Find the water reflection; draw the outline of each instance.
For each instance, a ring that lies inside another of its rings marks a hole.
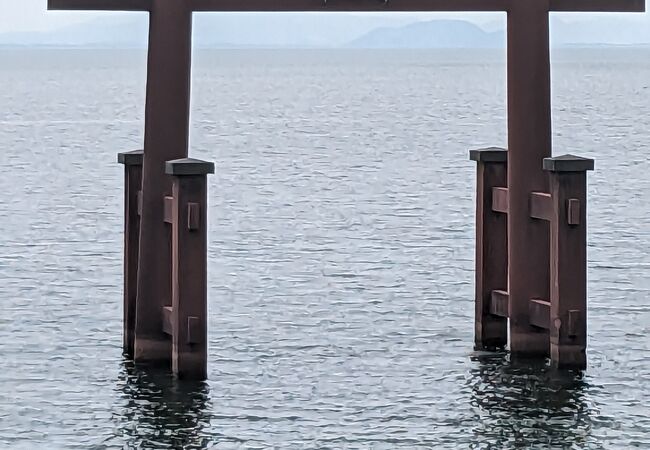
[[[533,363],[526,361],[517,362],[504,353],[477,354],[473,359],[472,378],[472,406],[477,416],[477,424],[474,429],[475,445],[471,448],[492,449],[517,448],[584,448],[590,436],[592,411],[586,398],[585,391],[587,386],[580,374],[552,369],[543,363]]]
[[[213,443],[208,435],[210,414],[209,389],[206,383],[179,381],[174,379],[166,370],[144,370],[136,368],[132,362],[125,360],[119,381],[121,394],[125,402],[118,414],[119,432],[125,448],[161,448],[184,449],[206,449]]]

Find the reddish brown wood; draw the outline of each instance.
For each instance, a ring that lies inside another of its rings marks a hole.
[[[195,11],[247,11],[262,12],[266,11],[327,12],[341,11],[360,12],[368,11],[375,12],[390,11],[394,12],[407,11],[505,11],[512,0],[378,0],[253,0],[191,0]]]
[[[530,217],[536,219],[550,221],[552,217],[553,209],[552,199],[550,193],[532,192],[530,198]]]
[[[546,159],[543,163],[550,173],[551,192],[554,205],[554,212],[551,224],[551,248],[550,345],[551,360],[554,366],[563,368],[586,369],[587,319],[587,247],[586,196],[586,170],[593,170],[593,160],[570,156]],[[572,199],[580,202],[578,225],[569,225],[569,203]]]
[[[192,0],[194,11],[301,11],[391,11],[395,12],[400,11],[507,11],[516,0],[326,0],[204,0]],[[641,12],[645,11],[645,2],[641,0],[553,0],[550,6],[551,10],[564,11],[574,11],[599,12],[604,11]]]
[[[508,213],[508,188],[504,187],[493,187],[492,190],[492,210],[495,212],[506,214]]]
[[[477,346],[501,346],[505,343],[504,318],[489,314],[490,295],[498,289],[509,294],[511,349],[515,354],[548,355],[548,333],[530,324],[530,299],[549,298],[549,229],[545,213],[537,212],[531,217],[531,193],[549,191],[547,180],[541,169],[541,160],[551,155],[550,66],[549,57],[549,11],[645,11],[644,0],[245,0],[48,0],[49,9],[128,10],[150,12],[149,50],[142,192],[139,199],[140,223],[134,353],[135,361],[167,362],[171,353],[171,345],[163,330],[164,308],[172,306],[170,228],[165,223],[165,203],[162,198],[171,194],[171,179],[164,172],[164,161],[188,157],[191,48],[191,19],[193,11],[508,11],[508,140],[510,152],[506,181],[495,184],[490,180],[501,178],[504,165],[490,160],[492,152],[483,152],[484,158],[479,164],[479,188],[477,244]],[[563,211],[565,224],[581,230],[584,226],[584,202],[575,197]],[[202,316],[188,315],[182,325],[194,339],[201,334]],[[570,327],[579,337],[585,314],[580,309],[568,309]],[[192,206],[186,213],[186,231],[195,232],[203,217]],[[203,256],[196,250],[186,251],[199,261],[192,270],[199,270]],[[174,357],[178,368],[183,366],[183,350]],[[506,282],[503,277],[509,260],[510,272]],[[560,334],[558,347],[561,354],[564,345]],[[134,318],[130,313],[125,319],[125,327]],[[494,210],[508,213],[499,216]]]
[[[193,11],[230,11],[273,12],[280,11],[295,12],[376,11],[508,11],[515,0],[326,0],[184,0]],[[551,0],[549,5],[550,11],[617,12],[645,12],[645,0]],[[52,10],[100,10],[147,11],[152,10],[155,0],[48,0],[48,8]]]
[[[492,292],[490,304],[490,314],[501,317],[506,318],[508,317],[509,309],[509,296],[507,292],[502,290],[496,290]]]
[[[191,231],[195,231],[200,229],[200,215],[201,205],[197,203],[188,203],[187,208],[187,228]]]
[[[531,325],[548,330],[549,329],[550,311],[550,302],[545,300],[536,299],[532,299],[529,304],[529,309],[530,321]]]
[[[567,200],[567,223],[570,225],[580,225],[580,203],[579,199],[572,199]]]
[[[172,302],[171,315],[172,341],[172,370],[179,378],[204,380],[207,376],[207,182],[206,177],[208,173],[214,173],[214,164],[191,159],[169,161],[166,166],[167,173],[174,176],[172,216]],[[188,218],[192,216],[192,227],[188,226]]]
[[[549,343],[548,332],[532,326],[529,319],[529,301],[534,298],[549,298],[549,227],[547,222],[530,218],[529,201],[532,192],[548,192],[547,176],[542,170],[542,160],[551,155],[550,59],[549,52],[549,0],[520,0],[512,3],[508,15],[508,133],[509,151],[508,174],[509,202],[508,226],[509,246],[510,348],[514,354],[530,356],[548,354]]]
[[[123,269],[124,273],[123,286],[123,351],[132,358],[134,347],[137,288],[137,280],[139,245],[140,220],[138,207],[142,176],[143,150],[139,150],[118,154],[118,162],[124,165],[125,176],[124,197],[124,258]]]
[[[550,5],[551,11],[562,11],[569,12],[573,11],[580,12],[644,12],[646,8],[645,5],[645,0],[551,0]]]
[[[498,316],[491,313],[492,296],[494,291],[507,289],[507,222],[506,215],[494,211],[493,198],[493,188],[506,186],[507,177],[507,151],[503,149],[489,148],[470,152],[470,158],[477,162],[476,256],[475,285],[475,345],[477,349],[501,348],[507,346],[507,318]]]
[[[163,332],[171,337],[174,333],[173,324],[173,310],[172,306],[166,306],[162,308],[163,322]]]
[[[164,221],[164,195],[171,195],[171,178],[164,173],[165,161],[186,157],[188,152],[191,46],[191,12],[186,1],[154,0],[151,13],[150,26],[144,149],[143,194],[136,327],[135,356],[136,362],[155,362],[168,363],[171,353],[171,343],[162,330],[161,307],[171,305],[171,229]]]
[[[48,10],[92,10],[115,11],[151,11],[153,0],[48,0]]]
[[[173,204],[174,200],[172,196],[165,196],[164,199],[164,219],[165,223],[172,224],[173,222],[173,214],[172,216],[173,208]]]
[[[142,214],[142,190],[140,189],[137,193],[137,212],[138,216],[141,216]]]

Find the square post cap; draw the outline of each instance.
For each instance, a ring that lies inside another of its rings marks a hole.
[[[183,158],[185,159],[180,159],[168,161],[165,164],[165,173],[174,176],[190,176],[214,174],[215,170],[215,166],[214,163],[191,158]]]
[[[543,161],[543,169],[552,172],[580,172],[593,171],[594,169],[595,163],[593,159],[585,158],[569,154],[561,156],[549,158],[545,158]]]
[[[487,163],[506,163],[508,158],[508,153],[507,149],[496,147],[489,147],[487,148],[470,150],[469,155],[471,160],[478,162]]]
[[[139,166],[143,165],[144,151],[142,150],[135,150],[133,151],[118,153],[118,163],[122,164],[126,166]]]

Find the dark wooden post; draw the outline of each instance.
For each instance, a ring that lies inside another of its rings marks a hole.
[[[202,380],[207,378],[207,186],[207,174],[214,174],[214,163],[188,158],[166,162],[166,173],[173,176],[173,186],[170,212],[172,228],[172,309],[167,308],[166,314],[171,316],[169,323],[172,333],[172,370],[180,378]]]
[[[129,357],[133,357],[134,347],[138,265],[140,221],[139,203],[141,195],[143,155],[142,149],[118,154],[118,162],[124,165],[125,176],[124,197],[124,256],[123,319],[123,350]]]
[[[507,345],[508,332],[507,327],[507,303],[501,315],[497,315],[498,311],[492,307],[492,296],[495,291],[507,292],[508,268],[507,229],[507,205],[497,204],[503,199],[507,199],[507,151],[498,147],[470,151],[470,159],[477,162],[476,219],[475,322],[475,349],[488,349],[501,348]]]
[[[645,12],[645,0],[390,0],[280,0],[48,0],[48,9],[73,10],[79,9],[145,11],[150,13],[149,42],[142,184],[135,326],[134,358],[136,362],[168,362],[172,347],[163,330],[169,327],[171,304],[187,291],[194,295],[196,288],[184,287],[195,268],[186,269],[176,261],[176,299],[172,302],[170,228],[163,223],[168,205],[183,200],[161,201],[162,196],[171,199],[172,181],[165,168],[173,172],[179,167],[201,166],[205,162],[164,163],[188,156],[190,104],[192,13],[198,11],[238,11],[242,12],[283,11],[291,12],[326,11],[508,11],[508,140],[507,187],[494,191],[507,212],[508,290],[496,289],[487,303],[483,294],[492,275],[481,272],[480,314],[482,346],[501,333],[501,327],[483,312],[488,302],[491,316],[510,317],[510,347],[513,354],[546,356],[549,351],[548,313],[550,293],[548,217],[531,214],[531,199],[545,204],[544,195],[549,193],[548,178],[541,169],[542,160],[551,156],[551,127],[549,25],[549,11],[604,11]],[[176,259],[198,252],[186,243],[195,241],[182,234],[178,225]],[[179,342],[175,351],[175,366],[181,373],[186,365],[184,355],[192,355],[192,348]],[[183,177],[205,178],[206,173],[182,174],[174,183],[184,186]],[[196,220],[196,207],[191,207],[191,219]],[[481,244],[482,257],[491,252]],[[194,193],[191,181],[187,181],[189,191]],[[197,260],[206,256],[198,253]]]
[[[188,2],[157,0],[151,3],[145,120],[143,184],[137,314],[136,319],[135,360],[139,362],[168,364],[171,352],[170,343],[162,331],[161,307],[171,304],[170,239],[169,229],[162,220],[164,215],[162,197],[171,194],[171,178],[165,174],[165,161],[188,157],[192,13]]]
[[[508,94],[508,184],[509,212],[508,216],[509,286],[510,348],[513,354],[525,356],[546,356],[549,350],[548,331],[531,325],[529,314],[531,299],[546,299],[549,295],[549,226],[547,222],[529,217],[529,200],[532,192],[548,192],[548,177],[542,169],[543,159],[552,155],[551,130],[549,24],[549,0],[518,0],[512,2],[508,10],[508,48],[507,52]]]
[[[553,206],[550,223],[551,290],[550,303],[550,352],[552,365],[559,368],[586,369],[587,317],[587,218],[586,171],[594,170],[594,160],[567,155],[544,160],[544,169],[550,172],[551,195]]]

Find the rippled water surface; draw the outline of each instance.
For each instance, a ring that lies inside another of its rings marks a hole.
[[[10,449],[209,448],[224,449],[563,448],[650,449],[650,135],[650,50],[565,51],[554,55],[555,153],[576,153],[597,159],[597,171],[590,175],[589,294],[589,369],[583,377],[510,361],[508,355],[473,352],[473,207],[474,165],[466,158],[469,147],[505,144],[505,67],[501,53],[477,52],[218,51],[195,54],[191,154],[217,162],[217,174],[210,179],[209,294],[210,324],[209,382],[199,385],[174,383],[167,374],[137,371],[121,355],[122,170],[115,153],[142,146],[145,53],[109,51],[0,51],[0,301],[0,447]]]

